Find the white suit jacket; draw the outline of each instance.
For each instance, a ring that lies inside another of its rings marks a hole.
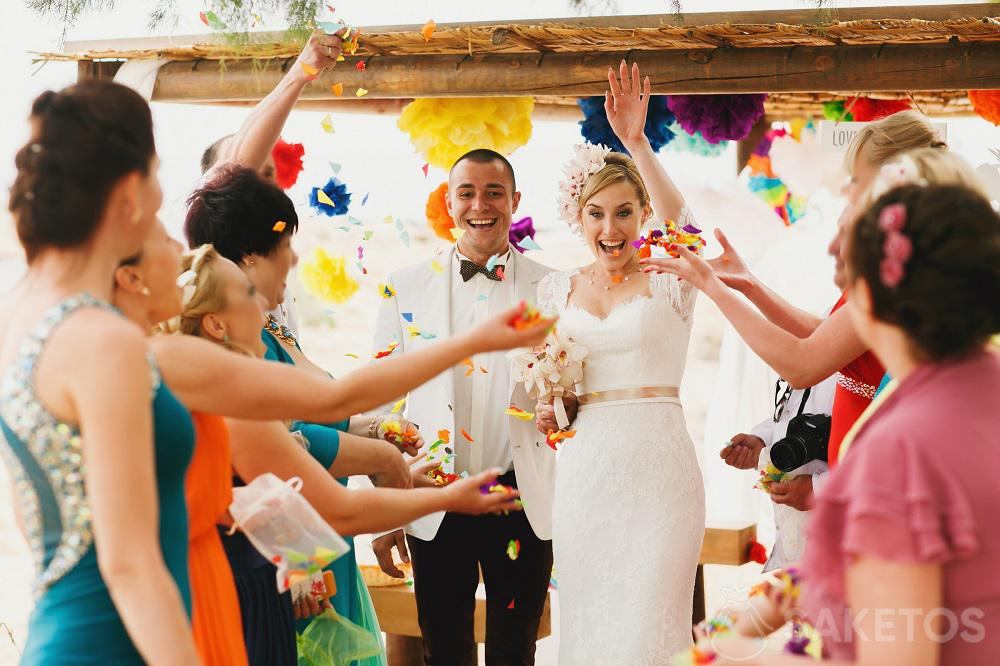
[[[383,302],[378,316],[373,349],[382,351],[392,342],[400,343],[392,356],[418,349],[451,335],[451,300],[452,280],[460,279],[451,268],[455,249],[427,261],[398,270],[388,277],[397,294]],[[534,422],[508,417],[514,466],[525,512],[535,534],[541,539],[551,539],[551,513],[555,476],[555,454],[545,443]],[[434,441],[438,430],[446,429],[455,434],[454,416],[449,406],[454,404],[453,372],[449,369],[407,394],[406,417],[419,425],[426,441]],[[512,248],[514,299],[535,303],[538,282],[552,270],[531,260]],[[439,512],[416,520],[405,528],[408,533],[423,540],[433,540],[445,515]],[[530,412],[534,412],[534,402],[512,375],[509,388],[509,403],[492,405],[490,409],[505,410],[511,402]],[[413,320],[438,336],[433,341],[407,335],[404,328],[408,323],[400,315],[404,312],[413,313]],[[498,312],[515,303],[490,303],[490,314]]]

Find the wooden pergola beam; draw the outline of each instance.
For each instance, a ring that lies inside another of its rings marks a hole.
[[[353,58],[308,85],[302,96],[304,100],[337,100],[330,87],[335,83],[343,84],[345,97],[364,87],[369,98],[452,97],[550,95],[581,97],[605,93],[607,70],[625,58],[639,63],[644,74],[650,77],[655,94],[802,92],[832,90],[861,92],[972,89],[1000,89],[1000,42],[954,43],[925,44],[700,50],[490,55],[373,56],[366,58],[366,72],[356,71]],[[289,62],[232,62],[223,69],[215,62],[169,62],[160,71],[152,99],[159,101],[190,102],[255,101],[275,87]]]

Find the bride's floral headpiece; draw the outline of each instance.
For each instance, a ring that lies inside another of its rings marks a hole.
[[[581,225],[579,217],[579,199],[586,181],[605,166],[605,158],[611,152],[610,148],[597,144],[584,143],[574,146],[574,158],[564,166],[563,171],[566,179],[559,183],[558,211],[559,217],[567,223],[575,232],[579,232]]]

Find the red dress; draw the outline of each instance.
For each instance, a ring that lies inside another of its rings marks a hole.
[[[829,466],[833,468],[838,461],[841,442],[854,423],[870,404],[885,373],[884,367],[871,351],[867,351],[838,371],[832,413],[828,457]],[[833,308],[831,314],[844,305],[846,301],[846,294],[842,294]]]

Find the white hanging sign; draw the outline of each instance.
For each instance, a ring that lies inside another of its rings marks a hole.
[[[820,122],[820,138],[822,150],[826,152],[845,152],[856,134],[871,122],[849,122],[845,121],[839,122],[824,120]],[[947,141],[947,122],[932,122],[931,124],[936,130],[940,137],[941,141]]]

